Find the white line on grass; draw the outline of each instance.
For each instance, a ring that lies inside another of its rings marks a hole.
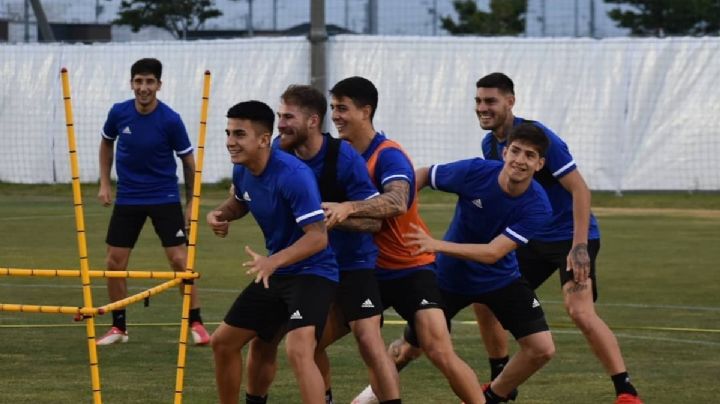
[[[44,219],[65,218],[71,218],[76,216],[73,214],[67,214],[65,215],[42,215],[20,216],[4,217],[0,217],[0,221],[5,221],[26,220]],[[104,213],[85,213],[84,216],[98,216],[105,215]]]
[[[714,306],[671,305],[661,304],[616,303],[596,303],[596,305],[601,307],[605,306],[647,309],[672,309],[697,311],[720,312],[720,307]],[[39,284],[20,284],[0,283],[0,287],[40,288],[81,289],[81,285],[61,285]],[[227,288],[209,288],[203,287],[202,290],[206,292],[239,294],[245,286],[244,284],[237,289]],[[553,304],[562,305],[563,301],[547,300],[543,300],[543,304]],[[141,291],[147,289],[147,287],[129,286],[128,289]],[[106,289],[106,285],[95,285],[91,288]]]

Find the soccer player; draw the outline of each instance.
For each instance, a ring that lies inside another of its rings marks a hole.
[[[534,176],[546,190],[553,209],[553,218],[542,231],[538,232],[529,243],[520,247],[517,253],[521,272],[533,288],[537,288],[558,269],[565,307],[570,317],[589,343],[591,349],[610,376],[615,388],[618,404],[636,404],[641,402],[636,390],[630,381],[616,337],[595,311],[594,302],[597,298],[597,283],[595,262],[600,246],[600,235],[597,222],[590,209],[591,194],[565,142],[552,131],[540,123],[534,122],[550,139],[545,166]],[[478,80],[476,84],[476,112],[481,128],[489,131],[482,141],[482,151],[486,159],[499,159],[507,142],[507,135],[512,128],[524,122],[523,118],[515,117],[512,111],[515,101],[513,81],[503,73],[492,73]],[[483,306],[475,306],[475,311],[489,357],[493,375],[499,373],[507,359],[507,340],[503,331],[493,316]]]
[[[380,192],[380,196],[364,201],[350,201],[339,203],[323,203],[329,227],[344,222],[347,218],[370,217],[383,219],[383,227],[374,237],[379,250],[376,272],[384,308],[393,307],[418,335],[420,346],[433,364],[442,372],[456,395],[466,403],[484,403],[481,387],[473,371],[454,351],[442,308],[440,295],[435,274],[435,255],[431,252],[416,253],[406,245],[404,234],[412,231],[414,225],[427,230],[419,214],[413,165],[399,144],[376,132],[372,122],[378,101],[378,93],[371,81],[361,77],[351,77],[340,81],[330,90],[331,98],[332,119],[342,139],[347,140],[366,160],[370,177]]]
[[[361,356],[368,368],[371,382],[378,392],[378,396],[383,403],[399,403],[399,382],[396,368],[386,353],[380,327],[382,310],[380,295],[374,273],[377,251],[371,233],[380,230],[382,220],[370,218],[357,218],[335,226],[329,233],[329,241],[338,262],[340,273],[340,282],[322,339],[319,343],[316,358],[327,379],[326,386],[330,387],[326,347],[351,331],[356,339]],[[290,85],[281,96],[281,103],[277,113],[279,137],[275,139],[274,145],[296,156],[311,168],[318,182],[322,201],[333,202],[368,199],[378,195],[378,191],[370,181],[364,160],[348,143],[322,133],[321,129],[327,109],[327,99],[319,90],[307,85]],[[251,342],[248,358],[248,382],[247,403],[266,403],[269,383],[273,380],[275,356],[277,349],[276,340],[269,344],[257,338]],[[326,402],[332,402],[332,392],[326,390]],[[352,230],[342,230],[352,222]]]
[[[428,185],[435,189],[457,194],[458,198],[453,218],[443,240],[436,240],[417,227],[408,237],[410,245],[417,247],[416,253],[437,252],[438,277],[448,323],[459,311],[473,303],[481,304],[497,316],[504,328],[509,330],[517,341],[520,348],[497,378],[483,388],[487,403],[504,402],[512,398],[515,389],[550,360],[554,354],[554,344],[540,304],[533,290],[521,276],[514,251],[519,245],[523,245],[550,220],[552,210],[544,190],[533,178],[533,174],[543,167],[548,140],[541,130],[529,122],[513,129],[509,137],[503,163],[478,158],[418,169],[416,176],[418,189]],[[416,334],[407,328],[404,341],[393,343],[396,363],[403,367],[420,354],[417,345]]]
[[[275,113],[265,104],[258,101],[249,101],[236,104],[228,110],[227,135],[226,145],[234,165],[233,178],[234,194],[206,216],[208,223],[217,236],[226,237],[230,222],[251,213],[263,232],[268,256],[258,254],[246,246],[245,250],[251,259],[242,264],[255,279],[240,294],[213,335],[212,339],[217,387],[221,404],[238,403],[242,376],[242,348],[255,337],[271,341],[283,327],[287,329],[286,348],[288,359],[300,388],[302,402],[316,404],[324,401],[324,383],[313,354],[325,323],[338,280],[338,271],[333,252],[329,247],[321,202],[316,181],[310,168],[292,155],[271,148],[271,137]]]
[[[147,58],[136,61],[131,67],[130,85],[135,98],[112,105],[103,128],[99,151],[100,183],[98,197],[103,206],[110,206],[113,201],[111,179],[110,175],[114,157],[114,143],[117,139],[116,161],[117,180],[117,195],[106,237],[107,248],[106,265],[108,270],[126,271],[131,253],[147,217],[151,219],[156,233],[160,239],[171,268],[176,271],[185,271],[187,258],[186,237],[190,217],[195,166],[192,147],[184,125],[179,115],[163,102],[157,99],[157,93],[161,87],[162,64],[158,59]],[[211,339],[202,322],[196,284],[191,287],[191,307],[190,314],[191,334],[196,345],[207,345]],[[97,346],[128,342],[125,308],[112,311],[113,325],[105,335],[97,340]],[[109,300],[116,301],[127,297],[127,283],[125,278],[108,278]],[[173,153],[181,159],[183,169],[186,198],[186,210],[183,216],[176,174],[176,163]]]

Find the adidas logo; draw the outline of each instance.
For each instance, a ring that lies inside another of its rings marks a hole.
[[[290,320],[302,320],[303,318],[298,309],[290,316]]]
[[[243,195],[243,200],[249,202],[251,201],[251,199],[248,192],[246,190]]]
[[[130,126],[126,126],[121,132],[123,134],[130,134],[132,133],[129,127]]]
[[[421,306],[432,305],[437,303],[431,302],[423,298],[420,303]]]
[[[367,299],[362,303],[361,308],[373,308],[375,307],[373,303],[372,303],[370,299]]]
[[[534,298],[532,304],[532,308],[536,308],[540,306],[540,304],[538,300],[536,299],[538,298]]]
[[[473,200],[472,203],[477,207],[482,209],[483,208],[482,201],[479,197],[478,199]]]
[[[175,236],[178,237],[184,237],[185,235],[185,234],[181,228],[180,231],[179,229]]]

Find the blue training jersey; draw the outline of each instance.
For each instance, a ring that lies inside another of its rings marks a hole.
[[[562,186],[558,180],[569,173],[577,169],[576,163],[566,143],[550,129],[536,121],[532,122],[542,129],[551,142],[545,157],[545,167],[534,176],[545,189],[553,209],[553,216],[547,227],[537,234],[534,239],[547,242],[572,240],[574,228],[572,195]],[[482,150],[484,158],[502,160],[502,151],[506,145],[506,141],[501,142],[493,141],[494,137],[491,131],[485,135],[482,141]],[[600,238],[599,226],[595,217],[591,213],[588,238],[590,240]],[[512,125],[516,126],[525,121],[523,118],[515,117]],[[493,142],[496,147],[493,153]]]
[[[497,180],[504,163],[477,158],[440,165],[435,165],[430,167],[430,184],[432,188],[459,195],[453,218],[443,240],[459,243],[487,244],[501,234],[505,235],[519,245],[524,245],[545,227],[551,216],[552,210],[545,192],[540,184],[533,180],[530,186],[523,194],[515,197],[509,195],[502,190]],[[441,289],[460,294],[475,295],[486,293],[507,286],[521,276],[514,250],[493,264],[486,264],[457,258],[442,254],[437,254],[438,281]]]
[[[378,251],[373,241],[372,233],[337,230],[330,230],[329,235],[330,243],[335,255],[340,271],[345,271],[363,269],[374,269],[376,262]],[[341,141],[338,153],[337,166],[337,185],[341,186],[348,200],[364,200],[379,195],[378,191],[370,181],[365,162],[359,154],[345,141]],[[310,167],[318,181],[323,171],[328,148],[329,134],[325,134],[322,146],[318,153],[308,160],[300,159]],[[273,140],[273,148],[279,148],[279,136]]]
[[[246,205],[260,227],[265,237],[265,244],[269,256],[288,247],[304,235],[303,227],[309,224],[324,220],[324,214],[320,205],[320,197],[315,179],[309,168],[297,158],[280,150],[272,150],[266,167],[260,175],[255,176],[242,165],[236,164],[233,170],[233,182],[235,189],[235,198]],[[338,271],[333,252],[329,246],[309,257],[285,267],[278,268],[273,275],[314,275],[321,276],[333,281],[338,282]]]
[[[117,178],[118,176],[116,205],[140,205],[174,203],[180,201],[175,155],[182,157],[192,153],[193,149],[184,125],[179,115],[160,100],[154,111],[146,115],[140,114],[135,107],[134,99],[112,105],[101,134],[105,139],[117,141],[115,156]]]

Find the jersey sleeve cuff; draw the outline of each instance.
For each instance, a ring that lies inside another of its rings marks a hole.
[[[318,210],[310,212],[300,216],[295,219],[298,224],[302,226],[319,221],[324,219],[324,213],[322,209],[318,209]]]
[[[432,165],[430,168],[430,187],[433,189],[437,189],[436,180],[437,165]]]
[[[181,151],[176,151],[176,155],[179,157],[181,157],[185,155],[187,155],[193,152],[193,147],[191,146]]]
[[[574,170],[576,168],[576,164],[574,160],[572,160],[566,164],[554,172],[553,171],[552,176],[556,178],[560,178]]]
[[[529,240],[525,237],[514,231],[508,227],[503,231],[503,234],[510,238],[514,241],[518,243],[523,245],[527,244]]]

